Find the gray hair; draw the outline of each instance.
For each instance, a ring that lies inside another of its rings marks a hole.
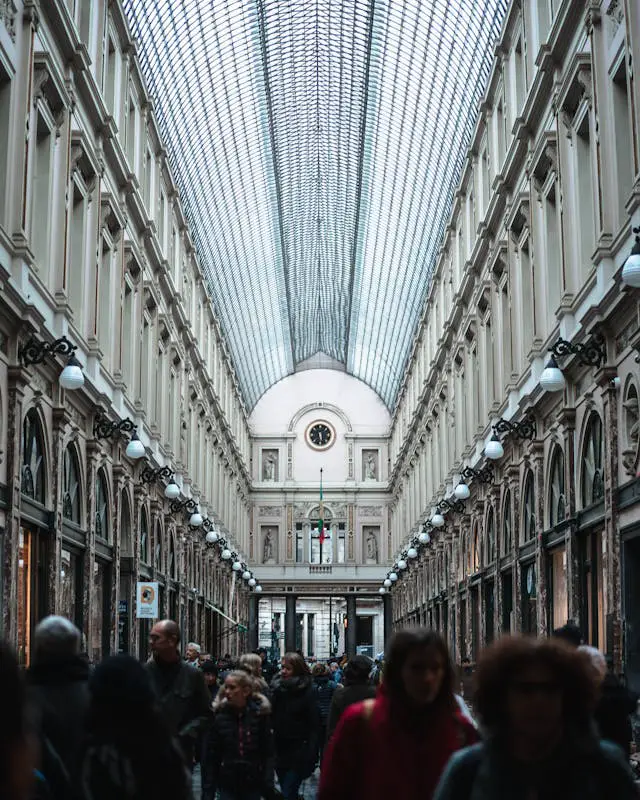
[[[187,645],[187,649],[194,649],[199,655],[201,652],[201,646],[198,644],[194,642],[189,642]]]
[[[46,616],[36,627],[34,634],[34,650],[33,659],[34,663],[48,663],[62,661],[77,655],[81,652],[82,636],[81,631],[67,618],[55,615]]]

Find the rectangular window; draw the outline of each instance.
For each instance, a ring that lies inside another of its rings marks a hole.
[[[521,245],[517,253],[518,265],[520,277],[521,321],[521,364],[526,363],[527,357],[532,345],[534,333],[534,305],[533,301],[534,293],[532,268],[529,256],[529,243],[527,238]]]
[[[590,274],[592,267],[591,257],[595,247],[596,235],[595,205],[594,198],[594,186],[591,142],[589,124],[589,116],[587,112],[574,136],[575,156],[575,187],[579,221],[578,229],[579,243],[579,274],[583,279]]]
[[[634,174],[632,155],[631,124],[631,108],[628,91],[626,63],[623,58],[613,78],[612,87],[612,93],[614,140],[616,167],[615,184],[618,194],[618,224],[621,225],[627,218],[625,207],[630,197]]]
[[[140,367],[140,378],[139,382],[140,388],[140,397],[145,406],[148,400],[148,383],[149,365],[151,354],[151,326],[149,321],[146,317],[143,322],[142,339],[142,349]]]
[[[85,264],[86,248],[86,232],[87,204],[85,196],[74,181],[72,185],[72,203],[70,225],[68,262],[67,271],[67,292],[69,304],[73,312],[75,323],[80,333],[83,333]]]
[[[296,548],[295,557],[296,563],[302,563],[304,559],[304,548],[303,527],[302,523],[296,523]]]
[[[102,363],[108,369],[112,366],[113,333],[112,316],[113,312],[112,291],[112,269],[113,253],[110,249],[108,244],[103,238],[102,243],[102,257],[100,267],[96,314],[98,318],[98,338],[103,355]]]
[[[10,113],[11,91],[12,84],[11,80],[0,66],[0,224],[4,221],[5,208],[8,185],[9,153],[9,136],[11,115]]]
[[[135,334],[133,328],[133,301],[134,293],[132,287],[126,282],[124,288],[122,320],[122,366],[124,382],[131,391],[132,387],[132,376],[133,370],[132,360],[134,349],[130,344],[135,341]]]
[[[136,160],[135,156],[136,150],[136,107],[132,98],[129,98],[128,117],[126,131],[126,149],[130,170],[135,173],[136,167]]]
[[[555,313],[558,307],[562,291],[562,259],[560,237],[560,218],[556,200],[556,185],[555,180],[543,198],[544,212],[544,226],[545,236],[544,249],[546,266],[545,273],[547,284],[546,312],[547,316],[547,329],[552,330],[555,323]]]
[[[52,156],[53,140],[50,130],[42,115],[38,112],[37,117],[36,137],[32,177],[32,196],[31,239],[32,247],[41,277],[45,280],[48,272],[50,221],[51,217],[50,210],[53,160]]]
[[[104,87],[105,99],[107,107],[114,117],[117,116],[115,112],[116,90],[116,82],[117,58],[115,45],[111,37],[108,37],[107,55],[105,62]]]

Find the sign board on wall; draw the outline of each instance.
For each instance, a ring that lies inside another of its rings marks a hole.
[[[152,582],[145,581],[141,582],[137,582],[136,603],[136,618],[147,618],[154,619],[159,616],[159,587],[158,582]]]

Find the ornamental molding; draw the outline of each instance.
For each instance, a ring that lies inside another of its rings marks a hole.
[[[339,417],[344,424],[348,432],[352,432],[352,426],[349,419],[342,409],[330,403],[316,402],[307,405],[298,410],[291,420],[288,427],[288,432],[293,432],[301,418],[312,411],[328,411]]]
[[[280,516],[282,512],[282,506],[259,506],[258,515],[262,517],[269,517]]]

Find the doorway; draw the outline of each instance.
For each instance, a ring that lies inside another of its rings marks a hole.
[[[356,619],[356,653],[374,657],[373,636],[373,616],[358,615]]]

